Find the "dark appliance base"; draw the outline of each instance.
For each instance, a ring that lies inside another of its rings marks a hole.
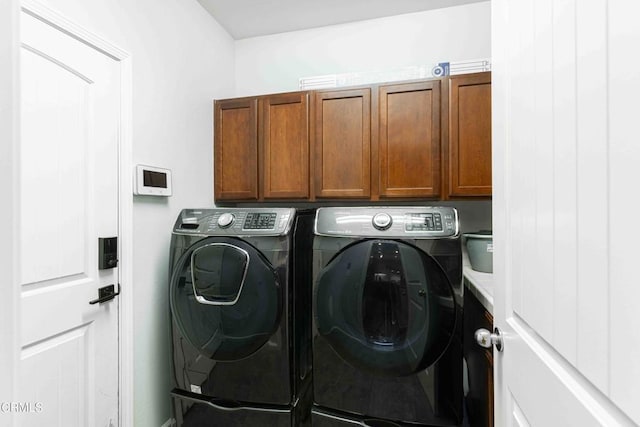
[[[177,427],[244,427],[253,426],[296,427],[310,426],[308,403],[308,398],[301,401],[294,407],[287,407],[279,408],[252,406],[228,402],[219,402],[214,399],[208,400],[207,396],[199,396],[192,393],[174,389],[172,393],[173,404]]]

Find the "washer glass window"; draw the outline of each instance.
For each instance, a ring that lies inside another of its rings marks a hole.
[[[170,304],[173,317],[183,337],[202,354],[209,358],[220,361],[239,360],[252,354],[265,344],[277,329],[282,311],[282,291],[275,272],[264,256],[251,245],[239,239],[210,237],[195,244],[182,255],[174,267],[170,285]]]

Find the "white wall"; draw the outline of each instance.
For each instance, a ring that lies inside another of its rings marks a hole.
[[[236,95],[240,96],[298,90],[299,78],[304,77],[347,72],[380,71],[410,66],[429,65],[444,61],[456,61],[491,57],[491,38],[490,1],[340,25],[245,39],[236,41]]]
[[[159,166],[171,169],[173,173],[173,196],[167,199],[135,197],[133,211],[133,282],[122,291],[134,291],[134,407],[136,427],[161,426],[170,416],[170,371],[167,285],[169,240],[172,225],[180,209],[187,207],[205,207],[213,205],[212,160],[212,99],[233,96],[234,41],[196,1],[164,0],[94,0],[88,1],[66,0],[46,0],[45,4],[58,11],[73,21],[129,52],[132,56],[133,78],[133,162]]]

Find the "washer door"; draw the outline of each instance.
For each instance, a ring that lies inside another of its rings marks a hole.
[[[412,374],[433,364],[446,349],[454,333],[456,312],[452,288],[443,270],[433,258],[417,248],[404,242],[388,240],[367,240],[358,242],[345,248],[333,258],[319,274],[316,285],[315,302],[315,318],[318,331],[341,357],[356,368],[376,374],[399,376]]]
[[[212,360],[229,361],[241,359],[250,355],[263,346],[278,327],[282,308],[282,295],[275,271],[261,253],[243,240],[210,237],[191,246],[178,260],[171,276],[170,291],[170,303],[172,315],[182,336],[202,354]]]

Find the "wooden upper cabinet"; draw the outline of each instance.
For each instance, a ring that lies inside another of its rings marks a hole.
[[[465,196],[492,196],[491,149],[491,72],[452,76],[450,80],[449,101],[448,185],[448,196],[454,197]]]
[[[258,97],[220,100],[215,103],[215,157],[214,161],[215,175],[215,199],[222,201],[252,201],[268,199],[309,199],[309,92],[296,92]]]
[[[216,101],[214,109],[215,119],[214,161],[215,173],[215,200],[258,200],[258,194],[258,125],[257,121],[258,115],[257,98],[242,98]]]
[[[414,198],[433,199],[441,198],[490,197],[492,193],[491,164],[491,73],[478,73],[428,80],[379,84],[363,87],[287,93],[215,101],[215,120],[215,197],[217,201],[253,201],[339,199],[367,199],[371,201]]]
[[[261,99],[260,162],[262,195],[264,199],[276,199],[309,198],[309,92],[297,92],[288,94],[272,95]]]
[[[370,198],[371,176],[370,172],[371,116],[371,89],[358,89],[322,91],[315,93],[315,196],[322,198]]]
[[[385,85],[379,86],[379,130],[378,139],[379,183],[379,193],[381,197],[436,197],[440,195],[441,182],[440,155],[440,113],[441,85],[439,79],[415,83]]]

